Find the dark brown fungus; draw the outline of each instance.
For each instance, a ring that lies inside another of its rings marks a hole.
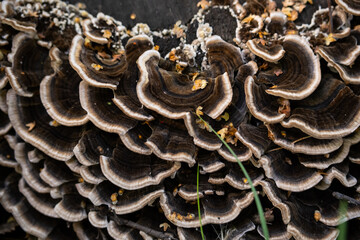
[[[162,159],[170,161],[174,161],[185,162],[191,165],[195,164],[195,160],[197,149],[197,147],[193,144],[192,139],[187,133],[186,129],[182,122],[175,121],[171,121],[165,122],[167,120],[165,119],[154,124],[154,126],[151,126],[153,131],[151,135],[145,143],[152,151],[156,156]]]
[[[62,198],[60,202],[55,205],[54,210],[58,215],[58,216],[67,221],[72,222],[77,222],[87,218],[87,213],[84,205],[85,203],[83,198],[77,194],[67,194],[62,197]]]
[[[14,153],[13,149],[10,147],[6,139],[2,137],[0,139],[0,166],[14,168],[18,166],[18,162],[15,160]]]
[[[215,153],[210,153],[204,150],[199,150],[198,154],[196,159],[200,167],[200,173],[203,174],[208,173],[212,173],[217,171],[225,167],[225,165]]]
[[[148,155],[152,154],[152,151],[145,143],[152,133],[152,129],[150,127],[147,123],[148,122],[141,123],[137,122],[139,123],[132,129],[131,129],[123,135],[119,136],[124,145],[129,149],[134,152],[141,154]]]
[[[17,30],[21,32],[24,32],[33,35],[37,34],[36,33],[36,24],[32,22],[23,21],[17,20],[19,19],[14,18],[16,13],[15,10],[15,3],[11,1],[4,1],[1,6],[3,13],[4,14],[0,15],[0,19],[2,23],[8,25]]]
[[[170,119],[179,119],[184,118],[193,110],[199,106],[202,106],[205,113],[214,119],[220,116],[231,101],[233,93],[229,77],[227,72],[215,78],[211,78],[200,76],[193,83],[189,76],[175,72],[167,71],[159,67],[160,53],[154,50],[149,50],[139,57],[137,62],[140,70],[140,78],[137,84],[137,94],[141,103],[148,108]],[[201,86],[194,89],[197,83]]]
[[[42,168],[42,164],[41,163],[37,164],[30,163],[28,158],[27,155],[27,148],[25,143],[18,143],[15,148],[15,157],[16,161],[20,164],[22,173],[24,178],[26,182],[31,188],[40,193],[49,193],[51,188],[49,185],[40,178],[40,169]]]
[[[69,169],[64,162],[58,162],[54,159],[48,158],[44,161],[42,170],[41,171],[39,175],[42,180],[52,187],[57,187],[67,182],[68,182],[72,181],[77,179],[76,178],[72,172]]]
[[[235,164],[227,164],[226,167],[219,171],[210,175],[208,181],[209,183],[217,185],[227,183],[234,188],[242,190],[250,189],[250,186],[248,180],[241,171],[237,171],[236,167],[235,169]],[[248,165],[247,164],[246,168],[249,175],[252,181],[254,186],[257,186],[259,183],[264,177],[262,173],[257,169]]]
[[[98,229],[92,226],[87,220],[84,220],[80,222],[76,222],[72,224],[73,229],[79,239],[85,240],[89,240],[98,238],[100,233]],[[101,237],[100,239],[102,240],[106,240]]]
[[[108,225],[108,219],[106,215],[106,213],[104,213],[101,211],[91,211],[88,213],[88,217],[90,224],[97,228],[106,228]]]
[[[238,130],[235,135],[241,142],[251,150],[253,154],[256,158],[260,158],[268,148],[269,147],[271,142],[270,138],[268,138],[268,131],[265,125],[261,125],[257,127],[250,124],[242,123],[238,128]]]
[[[347,12],[354,15],[359,16],[360,14],[360,3],[356,0],[350,1],[352,0],[335,0],[336,3],[340,6]]]
[[[124,146],[119,145],[113,152],[112,157],[100,156],[100,161],[101,169],[106,178],[114,184],[124,189],[130,190],[139,189],[147,186],[159,184],[163,179],[172,175],[180,168],[181,164],[177,162],[172,162],[160,160],[160,159],[153,155],[141,155],[131,151]]]
[[[44,194],[38,193],[29,187],[28,185],[22,177],[19,182],[19,190],[24,196],[32,207],[34,207],[36,210],[44,215],[54,218],[60,218],[54,210],[55,205],[61,200],[51,198],[49,194]]]
[[[312,239],[327,240],[335,240],[339,234],[339,230],[334,228],[329,227],[320,222],[316,222],[314,218],[314,214],[316,207],[306,205],[302,203],[298,200],[294,198],[291,198],[291,201],[286,202],[290,208],[291,214],[291,220],[287,227],[287,231],[291,233],[296,240],[308,240]]]
[[[300,164],[294,155],[289,155],[283,150],[277,150],[269,153],[263,156],[260,161],[267,177],[274,180],[277,187],[284,190],[295,192],[300,192],[313,187],[323,179],[323,178],[319,172],[314,169],[310,169],[305,167]]]
[[[302,106],[293,108],[290,117],[281,122],[282,125],[287,128],[295,127],[312,136],[321,139],[326,139],[343,137],[355,131],[360,126],[360,96],[355,95],[350,88],[344,85],[341,81],[331,78],[325,78],[315,92],[310,96],[302,101]],[[309,116],[313,116],[310,119]]]
[[[132,118],[142,121],[150,121],[155,118],[149,114],[140,102],[137,95],[136,90],[136,85],[139,78],[139,71],[137,67],[136,62],[140,55],[147,50],[151,49],[153,45],[151,41],[148,37],[144,35],[139,35],[141,36],[136,36],[129,39],[125,47],[126,70],[121,77],[118,87],[114,92],[114,96],[113,101],[125,114]]]
[[[99,164],[95,165],[87,166],[82,166],[80,169],[80,174],[84,181],[88,183],[94,184],[94,185],[98,184],[107,179],[102,172],[102,169],[101,169]]]
[[[359,84],[360,80],[360,73],[358,67],[360,62],[358,46],[360,38],[360,34],[358,30],[354,30],[349,37],[336,43],[332,46],[323,46],[319,47],[318,52],[330,65],[336,69],[345,83]],[[341,52],[333,50],[335,48],[339,49]],[[345,57],[342,57],[343,53]],[[341,50],[343,48],[347,49]],[[340,53],[342,54],[339,56]]]
[[[308,96],[315,91],[321,80],[321,74],[319,57],[314,54],[308,42],[302,37],[294,35],[287,35],[284,39],[283,45],[282,45],[285,52],[284,57],[280,59],[278,64],[268,70],[259,73],[258,78],[263,81],[266,81],[274,85],[266,90],[266,93],[287,99],[300,100]]]
[[[280,106],[276,97],[269,95],[265,93],[265,86],[262,84],[257,84],[253,78],[251,76],[247,77],[244,85],[246,96],[246,103],[250,112],[254,116],[258,119],[266,123],[276,123],[282,121],[286,117],[286,113],[278,113],[279,106]]]
[[[347,162],[343,162],[333,166],[325,172],[324,176],[322,180],[316,187],[317,188],[321,190],[324,190],[329,188],[332,183],[334,179],[336,179],[343,185],[348,188],[355,186],[357,183],[357,179],[351,175],[349,173],[349,163]]]
[[[288,150],[294,153],[301,153],[309,155],[314,155],[327,154],[332,152],[340,148],[343,143],[343,138],[327,139],[318,139],[310,136],[304,133],[296,128],[284,128],[279,124],[266,124],[269,132],[269,136],[272,141],[276,144],[283,148]]]
[[[251,204],[253,200],[253,196],[251,192],[242,192],[240,193],[230,193],[225,196],[207,196],[201,199],[201,212],[202,224],[204,225],[212,223],[219,224],[228,222],[236,218],[244,208]],[[161,195],[160,204],[166,218],[176,226],[188,228],[193,227],[198,227],[200,223],[199,222],[197,207],[186,202],[178,197],[175,197],[171,194],[166,192]]]
[[[37,44],[36,40],[23,33],[20,33],[14,37],[12,44],[12,52],[8,56],[9,61],[12,63],[12,67],[5,67],[6,74],[12,87],[16,92],[19,95],[26,97],[31,97],[37,91],[41,81],[44,77],[52,72],[50,65],[49,50],[46,48],[42,47]]]
[[[74,153],[77,159],[82,165],[89,166],[99,164],[99,159],[100,155],[111,156],[113,149],[114,149],[119,138],[117,135],[108,133],[103,131],[93,129],[84,133],[82,137],[74,148]]]
[[[278,208],[281,212],[282,220],[284,224],[288,224],[291,218],[290,209],[288,205],[287,205],[285,201],[287,200],[286,192],[277,188],[274,181],[267,179],[268,180],[263,180],[259,182],[259,185],[261,185],[265,194],[272,203],[274,207]]]
[[[153,202],[160,197],[164,190],[162,185],[151,186],[136,190],[131,191],[122,189],[114,185],[108,181],[103,181],[103,182],[95,186],[88,196],[89,199],[95,206],[106,205],[116,213],[121,215],[134,212],[140,210],[145,206]]]
[[[70,159],[73,155],[73,149],[82,135],[82,127],[73,127],[55,126],[52,119],[47,114],[41,103],[40,98],[35,96],[31,99],[19,96],[17,96],[13,90],[9,90],[7,96],[7,101],[9,108],[9,118],[16,132],[22,139],[36,147],[49,156],[58,160],[64,161]]]
[[[45,77],[40,84],[40,94],[41,100],[48,114],[56,121],[60,124],[67,126],[77,126],[85,124],[88,120],[87,112],[81,108],[79,98],[79,83],[81,82],[81,78],[77,74],[71,67],[68,61],[68,56],[55,47],[50,50],[51,65],[53,66],[54,73]],[[71,81],[66,81],[66,79],[71,79]]]
[[[234,71],[240,67],[244,63],[243,56],[241,50],[233,45],[228,43],[223,40],[218,36],[211,36],[206,41],[206,45],[208,57],[209,65],[210,63],[212,73],[212,77],[216,77],[223,74],[227,72],[231,80],[234,78]]]
[[[262,45],[261,43],[261,39],[255,39],[251,40],[248,40],[246,44],[251,51],[253,53],[259,57],[269,62],[278,62],[284,56],[285,52],[281,44],[274,44],[270,46]]]
[[[127,80],[126,82],[129,84],[136,82],[135,79],[127,78],[126,74],[133,75],[127,71],[128,69],[128,64],[135,64],[136,59],[144,51],[152,48],[152,41],[147,37],[138,37],[132,40],[129,40],[132,46],[127,48],[125,54],[122,52],[114,52],[112,56],[111,55],[107,56],[105,51],[94,51],[84,39],[79,34],[73,38],[72,45],[70,49],[69,58],[70,63],[84,81],[95,87],[108,88],[115,90],[121,81]],[[130,68],[129,71],[134,70]]]
[[[107,132],[114,133],[121,135],[125,134],[125,133],[136,125],[137,121],[128,117],[118,108],[112,103],[113,94],[111,90],[99,88],[94,87],[88,84],[84,81],[82,81],[79,88],[80,94],[80,100],[82,108],[87,111],[89,120],[96,126],[102,130]]]

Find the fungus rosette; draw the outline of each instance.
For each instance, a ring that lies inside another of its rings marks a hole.
[[[357,239],[360,210],[359,164],[360,124],[359,19],[359,1],[335,0],[330,10],[320,2],[302,1],[284,1],[281,7],[271,0],[251,1],[199,1],[199,12],[187,23],[177,22],[172,29],[153,31],[145,24],[138,24],[130,30],[114,18],[101,13],[94,16],[84,10],[82,3],[75,6],[59,1],[4,0],[0,4],[0,171],[0,197],[1,211],[0,234],[8,234],[16,224],[29,234],[42,239],[202,239],[198,228],[202,223],[207,239],[217,239],[220,234],[226,239],[262,239],[264,235],[249,182],[235,161],[242,161],[260,197],[271,239],[336,239],[339,234],[338,225],[348,221],[350,235]],[[208,123],[234,151],[235,157],[210,129]],[[341,217],[339,205],[347,202],[347,211]],[[220,23],[217,13],[223,14],[225,21]],[[3,216],[13,217],[7,223]]]

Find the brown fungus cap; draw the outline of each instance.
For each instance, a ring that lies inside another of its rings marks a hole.
[[[68,56],[55,47],[53,47],[49,52],[51,60],[51,63],[54,73],[45,77],[40,84],[40,94],[41,100],[49,115],[60,124],[67,126],[77,126],[85,124],[88,120],[87,112],[81,107],[79,99],[79,84],[82,80],[75,71],[71,67],[68,61]],[[66,81],[66,79],[70,79],[73,81]]]
[[[336,3],[340,6],[347,12],[354,15],[359,16],[360,14],[360,4],[358,0],[335,0]]]
[[[275,86],[266,90],[266,93],[287,99],[300,100],[308,96],[315,91],[321,80],[321,74],[319,57],[314,54],[308,42],[302,37],[295,35],[288,35],[284,37],[283,48],[285,51],[284,57],[280,59],[279,64],[270,69],[263,72],[259,72],[259,80],[267,81]]]
[[[147,186],[159,184],[164,179],[175,173],[180,168],[181,164],[177,162],[163,161],[153,155],[141,155],[131,151],[121,144],[118,147],[114,149],[112,156],[108,157],[101,155],[100,160],[101,169],[106,178],[114,184],[124,189],[130,190],[139,189]]]

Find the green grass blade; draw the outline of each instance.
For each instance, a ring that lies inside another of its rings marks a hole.
[[[202,225],[201,218],[200,202],[199,191],[199,164],[197,164],[197,199],[198,211],[200,226],[201,235],[203,240],[205,240],[205,238]]]
[[[263,209],[258,195],[252,181],[245,168],[234,152],[231,148],[209,124],[198,114],[197,115],[201,120],[202,122],[208,126],[210,130],[216,134],[216,135],[222,142],[230,152],[236,159],[249,184],[253,193],[255,201],[259,215],[262,229],[264,234],[265,239],[268,240],[269,238],[269,234],[265,218]]]
[[[339,233],[338,240],[346,240],[347,238],[347,222],[344,222],[338,226]],[[347,201],[341,200],[339,204],[339,208],[340,220],[341,222],[345,217],[347,210],[347,205],[348,205]]]

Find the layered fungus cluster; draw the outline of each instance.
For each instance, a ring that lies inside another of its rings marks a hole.
[[[144,22],[129,29],[113,18],[100,13],[95,17],[81,8],[56,0],[5,0],[0,3],[0,162],[1,168],[0,203],[16,222],[3,223],[0,233],[4,233],[17,224],[30,235],[48,239],[201,239],[197,194],[200,199],[200,211],[206,239],[262,239],[263,233],[250,185],[237,164],[236,159],[222,143],[196,115],[201,115],[231,147],[245,166],[260,196],[271,239],[336,239],[339,233],[338,225],[347,221],[350,239],[359,239],[360,195],[360,56],[360,5],[358,1],[337,0],[328,6],[326,1],[288,0],[281,3],[269,0],[237,1],[200,1],[198,13],[187,23],[177,22],[172,29],[153,31]],[[340,215],[339,202],[346,202],[346,214]],[[198,165],[200,169],[199,192],[196,183]],[[304,13],[313,19],[300,19]]]

